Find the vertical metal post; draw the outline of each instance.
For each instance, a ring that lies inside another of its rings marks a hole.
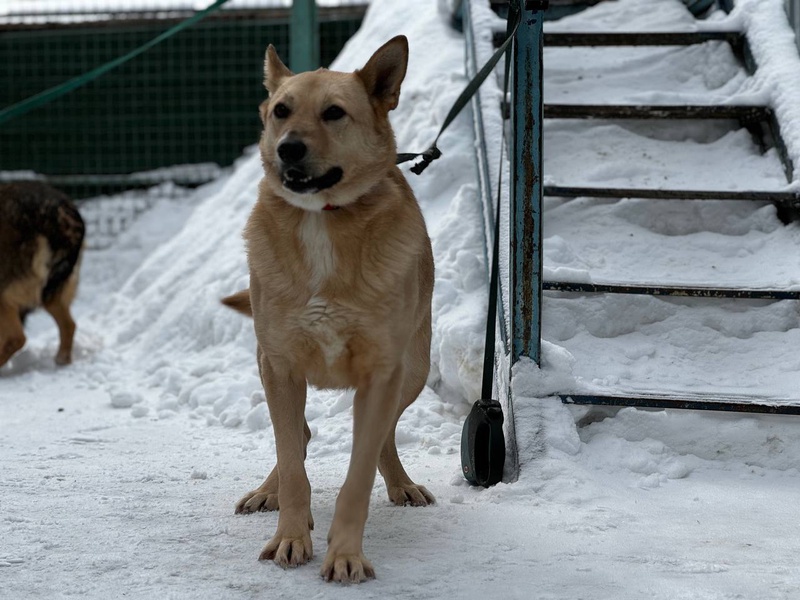
[[[511,274],[512,364],[521,356],[527,356],[539,365],[541,344],[542,250],[541,218],[542,214],[542,129],[543,119],[542,96],[543,13],[548,2],[518,0],[516,10],[522,10],[520,26],[516,36],[512,61],[511,178],[510,242]]]
[[[293,0],[292,4],[290,28],[290,49],[289,66],[292,71],[299,72],[314,70],[320,66],[319,39],[319,33],[317,19],[317,9],[315,0]]]
[[[787,0],[787,9],[790,21],[791,24],[795,32],[796,43],[799,49],[800,47],[800,0]]]

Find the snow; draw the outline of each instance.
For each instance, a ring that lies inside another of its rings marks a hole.
[[[349,457],[352,393],[311,390],[306,415],[313,434],[306,462],[313,491],[315,557],[310,565],[286,571],[256,558],[278,522],[276,513],[235,516],[232,507],[243,493],[259,484],[274,462],[274,441],[255,362],[252,324],[217,301],[248,284],[241,230],[253,201],[262,166],[252,150],[239,160],[230,174],[190,193],[167,185],[83,206],[92,219],[75,314],[78,327],[74,365],[55,368],[56,330],[48,315],[36,313],[28,320],[28,345],[0,374],[0,598],[251,598],[255,597],[704,599],[800,597],[800,526],[796,517],[800,423],[797,418],[568,407],[550,395],[560,392],[659,391],[758,395],[776,402],[797,397],[800,318],[795,302],[681,300],[635,297],[545,295],[542,369],[525,360],[515,366],[512,382],[521,472],[518,480],[486,490],[470,488],[460,475],[459,450],[462,420],[479,391],[487,275],[470,114],[465,111],[439,141],[444,156],[419,177],[409,174],[432,234],[437,271],[434,305],[433,367],[427,387],[399,424],[397,442],[410,475],[437,495],[437,505],[421,509],[393,507],[376,481],[363,545],[378,578],[355,588],[326,584],[317,576],[336,497]],[[548,198],[545,207],[545,272],[578,281],[632,281],[798,287],[798,227],[779,223],[773,207],[762,203]],[[677,0],[617,0],[548,26],[566,29],[690,29],[738,24],[750,30],[760,72],[748,78],[724,46],[714,43],[686,49],[548,49],[545,56],[547,93],[576,102],[766,101],[778,112],[792,157],[800,154],[790,95],[800,93],[796,51],[789,57],[787,26],[774,1],[741,1],[734,14],[697,25]],[[736,189],[785,189],[787,183],[774,152],[763,153],[729,123],[691,128],[559,121],[546,124],[546,176],[561,183],[631,184],[658,181],[700,189],[733,183]],[[427,148],[463,85],[464,42],[431,2],[374,0],[361,31],[345,47],[334,68],[358,68],[383,41],[401,32],[410,38],[411,60],[394,123],[401,152]],[[125,222],[103,230],[103,218],[125,204],[138,206]],[[490,80],[481,97],[498,101],[501,90]],[[587,77],[594,56],[601,57],[596,78]],[[494,19],[485,14],[484,37]]]

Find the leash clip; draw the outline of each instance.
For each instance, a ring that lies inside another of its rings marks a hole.
[[[417,175],[419,175],[435,160],[441,157],[442,154],[435,144],[419,155],[421,156],[421,161],[412,166],[410,170]]]

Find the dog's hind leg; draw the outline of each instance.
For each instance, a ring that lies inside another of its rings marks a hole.
[[[429,367],[429,337],[418,333],[418,338],[414,343],[416,347],[412,349],[413,353],[409,358],[409,362],[402,388],[400,405],[388,436],[383,446],[380,457],[379,470],[385,482],[390,501],[397,505],[425,506],[435,503],[435,498],[426,488],[413,482],[406,472],[401,462],[396,448],[395,433],[397,422],[407,407],[413,403],[422,391],[426,383]]]
[[[70,311],[70,305],[76,294],[78,282],[78,267],[76,266],[69,278],[64,283],[44,305],[45,310],[54,318],[58,327],[60,336],[60,345],[55,360],[58,365],[64,365],[72,363],[72,354],[74,335],[76,327]]]
[[[5,302],[0,297],[0,367],[4,365],[11,357],[25,345],[26,340],[21,319],[19,309]]]
[[[279,509],[278,495],[279,483],[277,464],[271,471],[263,483],[256,488],[247,492],[237,503],[235,509],[236,514],[252,513],[262,511],[274,511]]]
[[[276,465],[271,471],[264,482],[257,488],[248,492],[236,503],[235,514],[252,513],[262,511],[273,511],[279,509],[278,493],[279,489],[279,483],[278,470]],[[305,440],[304,457],[306,456],[306,451],[308,443],[311,437],[311,431],[306,421],[304,427]],[[310,514],[309,517],[309,526],[313,530],[314,524]]]
[[[435,503],[435,496],[423,486],[413,482],[406,472],[399,458],[395,441],[395,429],[397,420],[394,425],[385,443],[380,456],[379,470],[385,481],[390,501],[396,505],[426,506]]]

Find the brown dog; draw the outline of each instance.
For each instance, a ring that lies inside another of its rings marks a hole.
[[[324,70],[293,75],[269,46],[265,64],[265,84],[270,96],[260,107],[264,130],[259,145],[266,176],[260,182],[259,197],[246,227],[251,288],[223,300],[231,307],[254,316],[259,366],[276,438],[277,464],[263,484],[240,499],[236,512],[280,509],[277,531],[259,556],[285,567],[303,564],[312,557],[310,487],[303,462],[311,433],[304,418],[307,383],[323,388],[354,388],[354,431],[350,466],[336,503],[321,575],[328,580],[360,582],[375,574],[362,551],[362,539],[377,466],[385,481],[391,502],[421,506],[435,502],[431,493],[410,479],[400,462],[395,443],[395,427],[402,412],[418,397],[426,382],[430,364],[431,306],[434,272],[430,240],[416,198],[395,163],[396,145],[387,113],[397,106],[408,57],[407,39],[399,35],[376,51],[364,68],[351,74]]]
[[[58,365],[71,363],[75,325],[70,312],[70,305],[76,294],[79,276],[79,266],[85,230],[84,222],[75,206],[65,194],[43,183],[31,182],[0,184],[0,367],[25,345],[23,322],[27,313],[42,305],[53,316],[59,328],[60,346],[55,360]]]

